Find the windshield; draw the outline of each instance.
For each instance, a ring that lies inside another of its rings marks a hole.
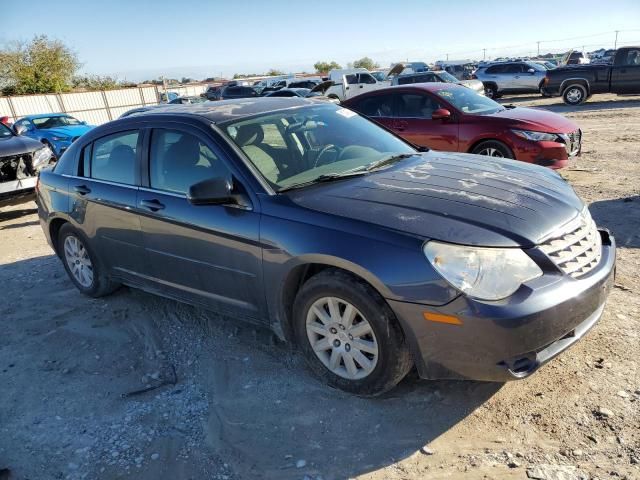
[[[371,74],[376,80],[380,81],[384,81],[386,78],[386,74],[383,72],[371,72]]]
[[[458,83],[459,80],[455,77],[449,73],[445,71],[439,71],[434,73],[443,81],[447,83]]]
[[[347,109],[332,104],[308,106],[261,115],[247,120],[230,122],[220,125],[223,130],[243,151],[251,162],[276,191],[292,185],[312,181],[323,175],[336,175],[362,168],[374,162],[397,155],[417,153],[409,145],[372,122]]]
[[[73,117],[69,116],[54,116],[52,117],[47,117],[33,118],[32,121],[36,128],[41,129],[45,129],[68,126],[73,125],[79,125],[82,123]]]
[[[464,113],[482,115],[489,115],[504,110],[502,106],[496,102],[484,96],[477,93],[471,89],[463,87],[456,88],[448,86],[437,91],[436,94],[451,104],[460,111]]]

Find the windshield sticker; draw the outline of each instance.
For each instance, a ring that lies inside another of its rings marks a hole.
[[[343,108],[340,109],[336,111],[336,112],[346,118],[350,118],[358,115],[354,112],[350,110]]]

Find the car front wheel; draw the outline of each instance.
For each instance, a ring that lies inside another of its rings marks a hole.
[[[509,148],[504,143],[497,141],[491,140],[482,142],[475,147],[471,153],[475,154],[489,156],[494,157],[513,159],[515,157]]]
[[[406,376],[413,363],[401,329],[393,313],[377,292],[367,284],[339,270],[325,270],[308,280],[297,295],[294,305],[294,313],[296,339],[310,367],[318,377],[331,386],[357,395],[372,396],[381,394],[391,389]]]
[[[97,297],[103,296],[111,293],[118,288],[119,284],[112,281],[107,277],[100,263],[83,235],[78,232],[73,226],[67,223],[60,228],[58,239],[58,248],[65,268],[71,280],[80,291],[88,296]]]

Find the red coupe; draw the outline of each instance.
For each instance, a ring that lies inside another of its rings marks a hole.
[[[556,169],[566,167],[570,157],[580,154],[582,132],[575,123],[558,114],[539,109],[502,105],[463,86],[441,83],[423,83],[379,89],[348,99],[344,105],[378,122],[413,144],[438,150],[470,153],[515,159]]]

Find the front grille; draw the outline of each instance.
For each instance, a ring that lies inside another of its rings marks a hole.
[[[586,209],[583,213],[574,221],[540,246],[542,251],[566,274],[574,278],[578,278],[588,273],[597,266],[601,258],[602,249],[601,238],[595,223]]]
[[[564,142],[566,151],[568,156],[574,156],[580,151],[581,147],[581,130],[579,129],[571,133],[565,134],[561,134],[559,135]]]

